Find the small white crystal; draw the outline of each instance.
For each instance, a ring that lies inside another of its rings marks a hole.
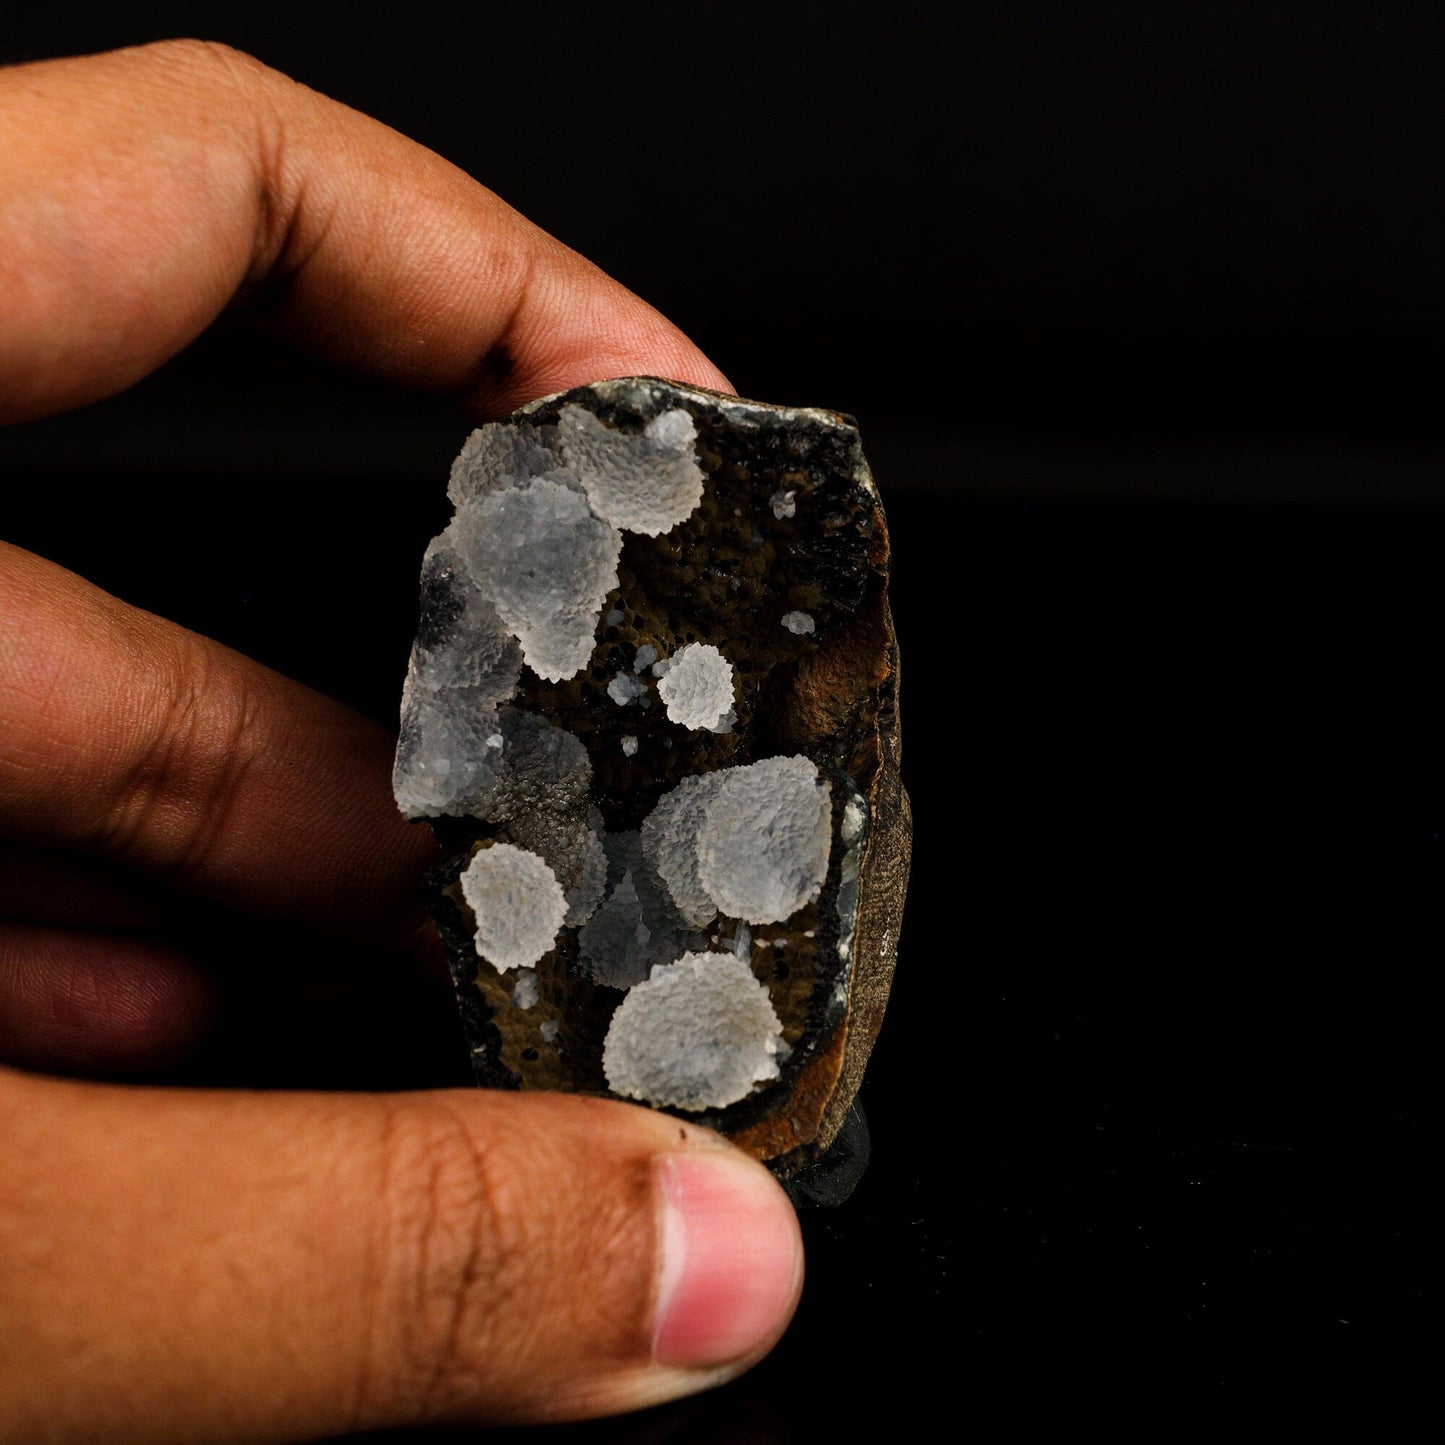
[[[832,832],[829,786],[809,759],[800,755],[770,758],[751,765],[727,769],[713,775],[719,781],[707,802],[697,838],[698,879],[722,913],[758,924],[784,921],[820,893],[827,871]]]
[[[666,706],[669,719],[693,730],[716,729],[732,709],[734,701],[732,666],[719,650],[711,645],[693,643],[683,647],[671,658],[671,666],[659,683],[658,691]]]
[[[630,757],[636,755],[638,748],[638,738],[634,735],[624,735],[621,739],[621,746],[623,754]]]
[[[770,505],[775,517],[780,520],[793,517],[796,511],[795,490],[779,490],[770,497]]]
[[[621,707],[640,702],[648,696],[648,689],[646,685],[628,674],[620,672],[608,683],[607,691],[612,700]]]
[[[703,475],[695,457],[696,430],[690,414],[680,407],[666,411],[649,421],[641,434],[620,432],[580,406],[569,404],[562,408],[558,428],[562,450],[568,464],[584,486],[594,512],[617,528],[654,536],[667,531],[694,512],[703,495]]]
[[[634,672],[639,673],[644,671],[657,661],[659,655],[656,647],[650,644],[644,644],[637,650],[634,662]]]
[[[557,1019],[548,1019],[541,1024],[539,1031],[544,1041],[548,1043],[554,1042],[559,1032],[560,1025]]]
[[[782,621],[783,626],[794,634],[812,634],[815,629],[814,618],[809,614],[802,611],[791,611],[783,616]]]
[[[519,971],[513,988],[511,1000],[513,1007],[524,1010],[532,1008],[539,1001],[540,993],[537,975],[534,969],[524,968]]]
[[[619,626],[624,620],[624,614],[622,610],[617,608],[612,608],[606,615],[604,621],[605,625],[609,628]]]
[[[486,745],[488,749],[498,750],[502,749],[504,742],[502,734],[498,732],[489,735],[486,739]]]
[[[613,1017],[604,1043],[603,1068],[609,1087],[617,1094],[663,1106],[697,1110],[725,1107],[746,1097],[757,1083],[777,1078],[783,1028],[766,990],[745,963],[731,953],[684,953],[676,963],[654,967],[648,980],[631,988]]]
[[[510,844],[500,843],[478,851],[459,878],[463,897],[476,916],[476,952],[500,971],[533,966],[552,948],[566,912],[564,894],[551,868],[538,855]]]

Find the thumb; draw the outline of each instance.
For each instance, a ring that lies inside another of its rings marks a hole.
[[[572,1419],[638,1408],[721,1383],[761,1357],[781,1333],[798,1299],[802,1257],[797,1223],[783,1193],[764,1169],[699,1128],[631,1106],[577,1096],[452,1092],[391,1096],[210,1093],[89,1086],[0,1071],[0,1439],[288,1440],[422,1422],[478,1423]]]

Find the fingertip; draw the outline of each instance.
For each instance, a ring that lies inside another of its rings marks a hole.
[[[214,1022],[217,1001],[214,980],[181,950],[147,940],[36,925],[0,924],[0,1060],[28,1069],[96,1076],[135,1075],[161,1069],[187,1056],[199,1044]]]
[[[779,1340],[797,1307],[803,1281],[803,1246],[797,1218],[785,1193],[765,1167],[731,1149],[702,1149],[664,1155],[653,1162],[661,1203],[659,1283],[653,1325],[653,1357],[658,1364],[732,1375],[764,1355]]]
[[[640,298],[585,261],[581,279],[563,267],[558,274],[569,278],[565,287],[548,282],[535,267],[532,284],[523,295],[508,335],[488,352],[460,400],[465,411],[478,422],[497,419],[541,398],[613,378],[650,376],[727,395],[737,394],[729,379],[685,333]]]
[[[650,1187],[638,1201],[645,1208],[649,1196],[653,1213],[651,1256],[638,1258],[633,1267],[651,1272],[640,1350],[620,1357],[587,1353],[583,1368],[554,1380],[544,1394],[529,1394],[503,1417],[509,1424],[572,1421],[641,1410],[694,1396],[727,1384],[761,1361],[783,1336],[800,1300],[804,1270],[802,1235],[791,1202],[767,1169],[711,1132],[650,1111],[612,1105],[647,1121],[640,1127],[656,1136],[671,1132],[670,1147],[643,1162]],[[594,1198],[610,1186],[594,1187]]]

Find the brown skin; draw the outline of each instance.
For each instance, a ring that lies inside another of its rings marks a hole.
[[[745,1358],[705,1369],[661,1368],[650,1361],[658,1227],[653,1161],[667,1151],[724,1148],[707,1133],[639,1108],[563,1096],[206,1093],[77,1082],[0,1070],[0,1439],[281,1440],[412,1421],[570,1418],[636,1407],[715,1384],[761,1356],[787,1318]],[[478,421],[546,393],[610,375],[649,373],[728,390],[725,378],[665,319],[451,165],[392,131],[222,46],[181,42],[0,72],[0,422],[44,416],[121,391],[185,346],[225,310],[242,307],[301,347],[399,385],[452,395]],[[177,910],[348,930],[417,963],[429,938],[414,900],[431,844],[398,816],[388,788],[392,739],[365,719],[227,649],[114,599],[57,566],[0,543],[0,1062],[70,1072],[139,1070],[184,1053],[204,1030],[213,999],[203,966],[174,941]]]

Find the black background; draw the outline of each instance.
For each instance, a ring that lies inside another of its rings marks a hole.
[[[429,143],[667,312],[749,395],[857,415],[895,532],[895,611],[904,648],[906,775],[918,813],[915,870],[894,1001],[865,1091],[874,1163],[849,1205],[805,1216],[811,1280],[795,1327],[769,1362],[717,1396],[581,1436],[806,1442],[878,1412],[904,1435],[1044,1412],[1081,1425],[1143,1417],[1166,1429],[1211,1406],[1274,1412],[1363,1392],[1385,1410],[1420,1402],[1429,1379],[1440,1294],[1427,1267],[1425,1096],[1434,1092],[1444,816],[1439,695],[1445,440],[1438,401],[1445,326],[1445,225],[1439,180],[1445,16],[1434,4],[891,5],[849,22],[833,7],[409,4],[380,21],[354,9],[206,6],[204,29]],[[123,399],[0,435],[0,523],[10,537],[388,720],[395,714],[421,550],[440,518],[442,477],[467,427],[440,402],[381,393],[227,325]],[[196,30],[196,7],[135,3],[106,23],[12,2],[0,32],[4,59],[76,52]],[[428,1082],[395,1062],[387,1083]]]

